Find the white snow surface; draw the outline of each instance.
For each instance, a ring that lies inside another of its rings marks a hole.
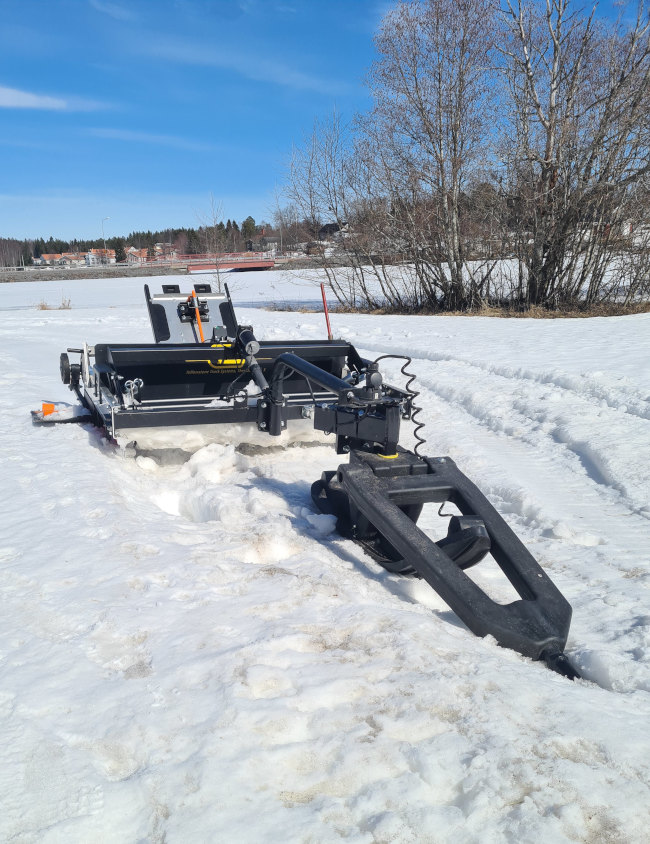
[[[336,536],[332,518],[314,511],[309,484],[342,461],[330,445],[316,444],[243,452],[228,444],[210,444],[181,459],[125,455],[88,425],[32,426],[29,413],[44,401],[74,402],[58,375],[59,352],[84,343],[151,340],[140,279],[0,284],[0,451],[2,466],[0,525],[0,734],[2,738],[0,840],[10,842],[419,842],[647,842],[650,828],[650,314],[608,319],[554,320],[333,315],[334,330],[370,357],[389,352],[412,355],[431,455],[450,455],[486,493],[574,607],[567,654],[585,678],[573,683],[490,640],[474,637],[425,583],[388,574],[353,543]],[[316,285],[277,271],[232,277],[234,299],[248,302],[318,299]],[[237,315],[263,339],[325,337],[322,315],[240,308]],[[511,594],[492,566],[471,570],[500,601]],[[389,381],[403,383],[398,361],[382,362]],[[424,524],[440,537],[442,520],[425,509]],[[69,295],[72,310],[36,310],[42,300],[56,306]],[[411,426],[403,424],[403,445],[413,446]],[[146,280],[154,291],[170,278]]]

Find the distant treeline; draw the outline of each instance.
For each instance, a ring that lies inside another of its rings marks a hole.
[[[109,236],[105,238],[64,240],[51,237],[19,240],[12,238],[0,238],[0,265],[7,266],[30,265],[34,258],[39,258],[44,254],[59,254],[65,252],[86,252],[93,248],[106,248],[115,250],[118,263],[126,258],[125,248],[132,247],[153,251],[156,243],[171,244],[179,254],[196,254],[219,251],[244,251],[248,242],[277,235],[273,225],[266,222],[257,223],[251,215],[239,224],[233,220],[221,221],[213,225],[203,225],[196,228],[170,228],[154,231],[134,231],[125,236]]]

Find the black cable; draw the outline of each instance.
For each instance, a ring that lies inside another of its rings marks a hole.
[[[248,373],[248,370],[242,370],[242,372],[234,378],[234,379],[229,385],[226,391],[225,398],[228,399],[234,397],[234,393],[233,389],[235,385],[244,375]]]
[[[414,425],[413,435],[417,441],[414,452],[417,456],[421,456],[419,452],[420,447],[426,443],[426,439],[418,433],[426,426],[423,422],[418,422],[416,418],[423,409],[414,403],[414,399],[421,394],[415,390],[411,386],[416,379],[416,374],[407,371],[407,367],[412,363],[412,358],[406,355],[390,354],[384,354],[375,359],[372,363],[376,364],[383,359],[398,359],[406,361],[399,371],[408,379],[405,388],[410,397],[411,415],[411,420]]]

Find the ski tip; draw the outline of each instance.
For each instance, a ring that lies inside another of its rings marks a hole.
[[[86,408],[76,405],[71,405],[61,402],[43,402],[40,409],[30,411],[32,422],[35,425],[53,425],[63,423],[79,423],[92,422],[92,415],[88,412]]]

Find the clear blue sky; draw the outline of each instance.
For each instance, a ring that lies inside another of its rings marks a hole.
[[[225,217],[269,219],[292,145],[310,130],[315,117],[329,114],[336,106],[345,116],[367,104],[362,78],[372,58],[372,35],[388,4],[379,0],[76,0],[3,0],[0,42],[0,236],[99,237],[104,216],[106,235],[126,234],[132,230],[197,225],[210,215],[211,194]]]
[[[291,147],[310,131],[314,118],[326,116],[336,107],[345,118],[368,104],[362,79],[373,58],[372,36],[384,12],[392,5],[388,0],[1,0],[0,43],[0,237],[100,237],[103,217],[107,236],[124,235],[133,230],[198,225],[210,218],[211,195],[224,216],[240,221],[250,213],[256,220],[269,219]]]

